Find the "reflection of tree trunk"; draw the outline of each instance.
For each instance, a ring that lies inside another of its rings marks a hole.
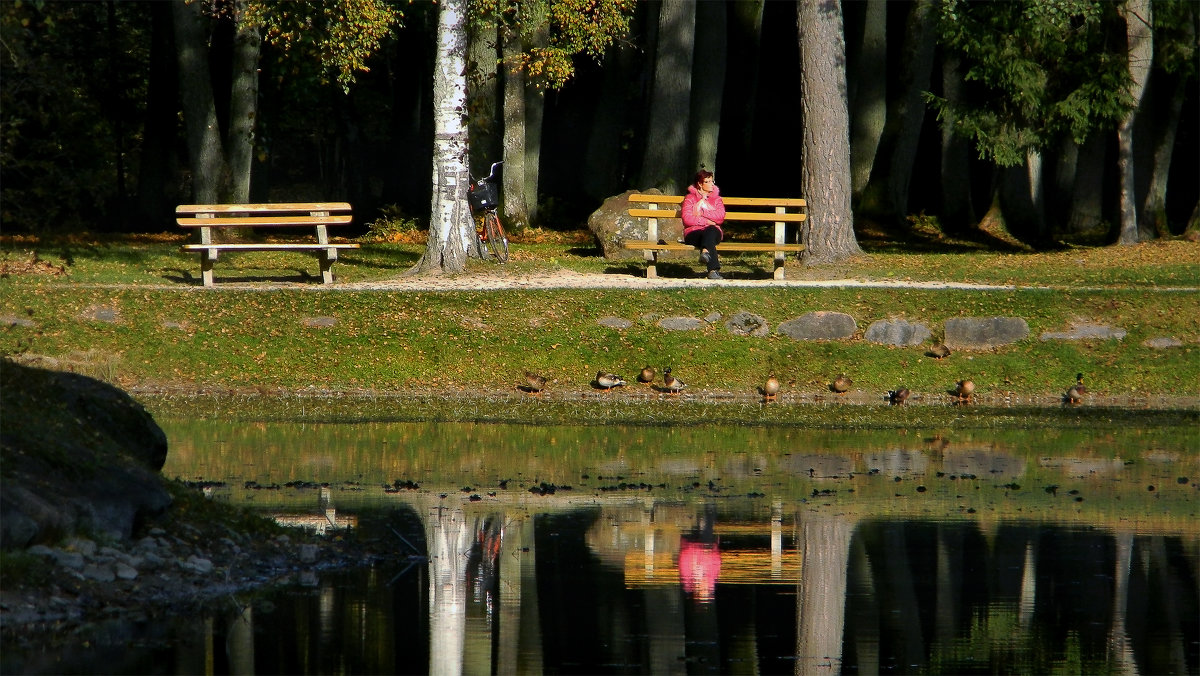
[[[1031,541],[1026,544],[1018,605],[1019,626],[1028,633],[1032,625],[1033,616],[1036,608],[1037,596],[1036,581],[1037,577],[1035,543]]]
[[[533,524],[530,518],[510,518],[506,517],[499,566],[500,577],[498,626],[499,642],[495,674],[538,673],[542,672],[539,617],[537,606],[537,592]]]
[[[937,528],[936,561],[936,604],[935,627],[937,640],[947,646],[954,639],[958,626],[958,609],[960,604],[961,584],[963,541],[961,530],[940,524]]]
[[[425,514],[426,539],[429,547],[430,674],[463,674],[463,659],[467,597],[466,564],[473,538],[462,508],[451,509],[433,506]]]
[[[1159,582],[1158,596],[1162,599],[1164,617],[1162,621],[1166,634],[1170,637],[1166,663],[1170,665],[1169,671],[1176,673],[1187,673],[1188,661],[1185,637],[1188,633],[1184,628],[1185,621],[1180,608],[1180,590],[1185,582],[1176,578],[1165,545],[1165,539],[1161,534],[1149,537],[1149,578]]]
[[[1109,638],[1110,658],[1122,667],[1118,670],[1122,673],[1134,674],[1138,671],[1131,640],[1126,627],[1128,605],[1129,583],[1133,545],[1133,532],[1123,531],[1116,534],[1116,569],[1114,573],[1114,599],[1112,620]]]
[[[805,514],[797,517],[800,524],[797,546],[799,550],[800,572],[797,590],[797,637],[795,674],[828,674],[841,672],[844,618],[850,543],[854,524],[848,517]]]
[[[926,663],[925,644],[919,616],[919,604],[916,592],[914,574],[910,561],[903,523],[893,522],[882,524],[883,550],[887,557],[886,563],[880,565],[883,576],[881,590],[886,597],[883,603],[884,614],[896,635],[900,637],[900,643],[895,649],[901,662],[914,670]]]
[[[226,648],[228,656],[231,674],[255,674],[254,627],[252,606],[247,605],[230,618],[226,638]]]
[[[850,569],[856,573],[850,580],[851,591],[858,602],[852,607],[856,610],[851,621],[856,628],[852,637],[858,673],[867,674],[879,673],[880,631],[880,614],[877,590],[874,583],[874,572],[862,537],[855,537],[852,542],[850,552],[851,563]]]
[[[684,623],[683,593],[677,587],[656,585],[646,590],[645,619],[646,625],[649,629],[649,674],[679,674],[686,673],[686,630]]]

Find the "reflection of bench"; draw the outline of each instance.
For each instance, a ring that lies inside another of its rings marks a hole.
[[[806,201],[799,198],[743,198],[722,196],[726,209],[726,219],[722,227],[726,234],[726,240],[717,245],[717,252],[774,252],[774,279],[783,279],[786,252],[801,252],[805,245],[785,243],[786,224],[804,222]],[[658,220],[665,218],[680,218],[679,206],[685,197],[648,194],[633,194],[628,197],[631,203],[645,204],[647,207],[631,206],[628,210],[629,216],[648,218],[647,240],[627,240],[622,245],[627,249],[643,251],[647,266],[646,274],[649,279],[657,276],[656,266],[659,253],[666,251],[696,251],[695,247],[679,242],[666,242],[658,237]],[[774,242],[753,242],[730,239],[730,225],[741,222],[757,223],[774,222]]]
[[[183,245],[181,250],[200,253],[203,286],[213,286],[213,265],[221,251],[306,251],[318,254],[323,283],[332,283],[333,279],[331,268],[339,249],[360,248],[356,243],[330,243],[327,228],[332,225],[347,225],[352,221],[351,207],[347,202],[334,203],[215,204],[203,205],[181,205],[176,208],[177,222],[180,226],[200,229],[200,243]],[[315,228],[315,240],[271,243],[214,243],[212,231],[216,228],[269,228]]]

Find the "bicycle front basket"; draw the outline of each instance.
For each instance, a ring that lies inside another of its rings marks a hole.
[[[495,208],[499,205],[498,187],[495,183],[489,182],[479,182],[470,184],[468,195],[472,208],[476,210],[485,210]]]

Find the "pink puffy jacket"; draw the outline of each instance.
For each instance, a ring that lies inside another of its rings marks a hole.
[[[703,197],[694,184],[688,187],[688,193],[681,206],[681,216],[684,226],[684,235],[694,231],[701,230],[710,225],[718,225],[718,230],[725,219],[726,211],[723,201],[720,196],[719,189],[715,185],[713,190],[707,197]]]

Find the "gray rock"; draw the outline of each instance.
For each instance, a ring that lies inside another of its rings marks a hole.
[[[315,563],[318,560],[319,550],[316,544],[303,544],[299,546],[298,557],[301,562],[307,564]]]
[[[76,537],[66,539],[63,543],[63,547],[71,551],[76,551],[86,557],[91,557],[95,555],[97,551],[97,544],[93,541],[89,539]]]
[[[865,340],[873,343],[898,346],[911,346],[920,345],[932,336],[930,329],[924,323],[911,323],[903,319],[888,319],[874,322],[868,327],[864,335]]]
[[[99,564],[90,564],[83,567],[82,574],[85,579],[101,582],[111,582],[115,580],[116,576],[111,566]]]
[[[769,326],[765,318],[759,315],[743,311],[741,311],[730,317],[725,323],[726,330],[730,333],[736,335],[759,337],[769,334]]]
[[[1019,317],[1000,317],[982,318],[966,317],[949,319],[945,323],[945,344],[952,349],[972,350],[987,349],[1016,342],[1029,336],[1029,328],[1026,321]]]
[[[720,312],[714,311],[708,314],[703,318],[706,323],[713,324],[721,320],[722,316]]]
[[[335,326],[337,323],[337,319],[333,317],[323,316],[318,317],[307,317],[301,320],[302,325],[308,328],[327,328]]]
[[[211,560],[194,555],[190,555],[187,560],[180,563],[180,567],[189,571],[201,574],[209,574],[215,566]]]
[[[87,321],[96,321],[108,323],[115,323],[120,321],[120,314],[118,309],[105,306],[89,306],[78,315],[79,319]]]
[[[1115,328],[1105,325],[1088,322],[1083,322],[1072,325],[1067,331],[1055,332],[1043,332],[1040,337],[1040,341],[1059,340],[1101,340],[1114,339],[1121,340],[1125,337],[1127,332],[1123,329]]]
[[[139,574],[135,568],[127,564],[118,562],[114,567],[114,571],[117,578],[124,580],[133,580],[137,578]]]
[[[609,316],[600,318],[597,322],[599,325],[615,329],[621,330],[630,328],[633,324],[632,321],[622,318]]]
[[[1154,337],[1146,340],[1142,342],[1142,346],[1154,349],[1166,349],[1183,346],[1183,342],[1177,338],[1171,337]]]
[[[14,327],[18,326],[22,327],[31,328],[35,326],[35,323],[30,319],[13,315],[0,315],[0,325],[10,327]]]
[[[43,544],[37,544],[29,547],[26,551],[29,554],[49,558],[54,558],[55,554],[53,549]]]
[[[595,236],[600,245],[606,259],[615,260],[630,260],[642,258],[642,252],[625,249],[623,243],[628,240],[643,240],[648,238],[647,227],[647,219],[629,217],[627,211],[630,205],[628,198],[632,194],[639,193],[662,194],[656,189],[642,190],[632,190],[606,199],[599,208],[588,217],[588,228]],[[682,223],[677,217],[658,220],[658,238],[670,242],[676,242],[682,235]],[[643,204],[637,206],[649,206]]]
[[[82,570],[85,565],[85,560],[82,554],[76,552],[72,552],[60,550],[55,550],[54,558],[58,566],[74,570]]]
[[[851,337],[858,328],[853,317],[843,313],[827,311],[814,311],[782,323],[777,327],[776,332],[796,340],[833,340]]]
[[[663,329],[675,331],[683,331],[699,329],[707,325],[703,320],[697,318],[676,316],[677,317],[666,317],[659,320],[656,325]]]

